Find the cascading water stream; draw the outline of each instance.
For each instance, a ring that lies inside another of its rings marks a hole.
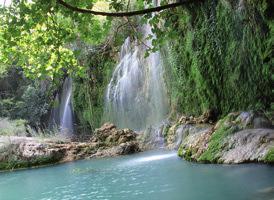
[[[120,61],[115,70],[106,91],[105,108],[105,120],[113,122],[119,127],[124,128],[126,127],[135,130],[143,130],[151,126],[158,125],[163,120],[164,120],[168,111],[168,106],[164,81],[163,74],[163,69],[159,52],[150,53],[150,54],[146,59],[144,55],[146,51],[147,46],[151,46],[151,39],[146,41],[146,45],[136,45],[137,42],[130,41],[130,38],[127,38],[122,46],[120,54]],[[150,26],[147,25],[142,28],[142,30],[145,39],[150,35],[154,37]]]
[[[54,107],[51,114],[51,127],[58,127],[60,130],[61,135],[70,136],[72,135],[74,131],[73,124],[73,113],[71,100],[72,92],[72,79],[68,77],[64,81],[61,95],[61,99],[59,99],[59,95],[57,94],[55,101],[57,104],[58,102],[58,107]]]
[[[64,82],[61,101],[60,107],[61,109],[60,116],[61,118],[60,123],[60,127],[61,133],[67,135],[71,135],[73,132],[73,115],[71,103],[72,89],[72,82],[71,78],[66,78],[65,82]]]

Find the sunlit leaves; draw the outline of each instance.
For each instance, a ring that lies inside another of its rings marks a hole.
[[[14,0],[12,5],[4,10],[0,15],[1,19],[1,34],[0,32],[1,47],[0,62],[1,66],[15,64],[21,66],[24,70],[27,76],[35,78],[39,77],[43,78],[46,77],[57,78],[66,73],[82,74],[81,72],[83,67],[79,65],[76,58],[77,54],[77,48],[74,48],[72,44],[78,41],[84,42],[89,45],[100,45],[105,42],[110,31],[111,23],[111,18],[101,17],[74,12],[63,7],[54,0],[31,0],[22,0],[18,1]],[[129,20],[131,24],[134,20],[138,21],[137,25],[149,23],[152,27],[152,32],[156,37],[151,37],[152,41],[152,46],[148,48],[148,52],[154,52],[158,50],[167,39],[169,25],[164,26],[164,20],[167,10],[156,14],[149,13],[141,18]],[[139,0],[133,2],[122,0],[113,0],[99,4],[103,6],[104,11],[112,10],[117,12],[135,9],[141,9],[154,6],[152,0]],[[69,4],[80,8],[93,9],[98,9],[98,0],[65,0]],[[137,29],[131,25],[133,31],[129,31],[137,39],[144,40]],[[170,34],[171,37],[176,34]]]
[[[77,61],[75,53],[70,43],[78,40],[83,41],[89,44],[99,44],[104,41],[109,29],[111,23],[107,20],[99,21],[99,19],[89,15],[85,15],[71,12],[57,5],[55,0],[47,1],[40,0],[30,1],[14,1],[10,7],[4,9],[0,16],[0,61],[1,71],[3,71],[3,66],[11,65],[15,64],[22,67],[26,75],[31,78],[57,78],[62,76],[66,73],[71,73],[79,76],[83,75],[83,68]],[[92,8],[94,2],[89,0],[84,1],[69,1],[74,5],[81,7],[88,7]]]

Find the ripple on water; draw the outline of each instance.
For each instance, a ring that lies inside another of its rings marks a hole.
[[[86,161],[82,161],[51,167],[34,170],[27,170],[14,173],[6,173],[0,174],[0,200],[16,200],[20,199],[27,200],[100,200],[104,199],[115,200],[169,200],[180,200],[184,199],[189,200],[195,200],[199,199],[208,200],[229,200],[234,199],[241,200],[267,198],[265,200],[269,200],[272,194],[272,189],[268,189],[274,187],[274,168],[263,165],[242,165],[232,166],[192,164],[176,158],[176,154],[168,152],[147,152],[134,155],[110,159],[102,159]]]

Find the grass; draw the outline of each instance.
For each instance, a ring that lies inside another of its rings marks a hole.
[[[25,128],[26,121],[24,120],[18,119],[20,120],[11,120],[7,118],[0,118],[0,136],[13,136],[11,135],[18,136],[25,136],[26,134],[26,126]]]

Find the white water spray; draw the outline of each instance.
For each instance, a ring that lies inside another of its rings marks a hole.
[[[120,54],[120,61],[115,70],[112,76],[112,78],[107,88],[105,103],[105,121],[110,121],[114,123],[119,127],[124,128],[126,127],[135,130],[144,130],[145,128],[159,124],[165,118],[168,111],[168,106],[163,75],[163,69],[159,52],[150,53],[150,55],[146,58],[144,57],[147,46],[151,46],[151,39],[146,41],[146,45],[137,45],[128,38],[127,38],[122,46]],[[142,31],[145,38],[151,35],[155,37],[151,31],[151,27],[147,25],[144,26]]]
[[[71,78],[66,78],[64,84],[63,83],[63,88],[61,100],[60,109],[60,126],[61,134],[69,135],[73,134],[73,116],[71,100],[72,92],[72,82]]]
[[[60,100],[59,98],[59,94],[57,94],[55,100],[55,104],[57,104],[57,106],[52,108],[50,123],[51,128],[55,128],[58,127],[60,131],[61,134],[66,136],[70,136],[72,135],[74,131],[73,124],[73,115],[71,98],[72,96],[72,79],[68,77],[69,78],[66,78],[63,84],[61,96]]]

